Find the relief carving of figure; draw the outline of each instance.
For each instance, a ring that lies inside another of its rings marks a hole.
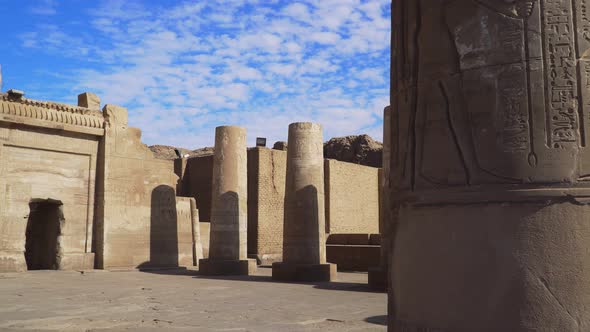
[[[545,169],[544,160],[557,158],[571,148],[565,144],[555,144],[554,151],[548,151],[544,140],[552,140],[551,133],[545,134],[545,98],[542,84],[547,78],[544,70],[541,29],[543,25],[538,0],[421,0],[417,1],[394,1],[393,48],[392,65],[392,101],[399,111],[394,120],[398,127],[399,136],[393,147],[392,181],[399,187],[416,189],[496,183],[534,182],[538,173],[551,181],[563,179],[562,173],[571,173],[570,164],[560,172]],[[576,129],[575,124],[567,124],[568,136],[557,131],[554,136],[567,143],[576,138],[570,132]],[[558,123],[575,122],[570,110],[563,106],[555,117],[565,117]],[[570,98],[562,93],[562,99]]]

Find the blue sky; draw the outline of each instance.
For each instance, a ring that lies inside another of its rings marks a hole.
[[[0,0],[1,63],[3,74],[3,90],[14,88],[24,90],[28,98],[76,104],[77,93],[89,91],[99,95],[103,103],[117,104],[129,108],[130,125],[141,128],[145,144],[163,144],[194,148],[213,145],[215,127],[221,125],[241,125],[248,129],[248,144],[253,145],[256,136],[267,137],[270,144],[277,140],[286,140],[288,123],[310,121],[323,123],[325,141],[331,137],[367,133],[377,139],[382,139],[382,111],[389,101],[389,55],[390,15],[389,0],[309,0],[295,1],[261,0],[177,1],[83,0]]]

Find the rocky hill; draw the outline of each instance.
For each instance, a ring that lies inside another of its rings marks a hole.
[[[154,156],[159,159],[167,159],[169,160],[178,158],[175,152],[176,148],[172,146],[160,145],[153,145],[149,146],[150,150],[154,153]],[[212,155],[214,151],[214,147],[206,147],[198,149],[194,150],[191,150],[183,148],[177,148],[183,156],[188,154],[190,159],[190,157],[195,157],[208,155]]]
[[[376,167],[381,167],[382,161],[382,143],[374,140],[369,135],[355,135],[351,136],[333,138],[324,144],[324,157],[341,161],[354,163]],[[162,145],[154,145],[149,147],[156,157],[160,159],[176,159],[175,147]],[[207,147],[194,150],[182,148],[178,148],[182,155],[189,155],[189,158],[213,154],[214,147]],[[274,149],[287,150],[286,142],[276,142],[280,144],[275,144]]]
[[[324,157],[341,161],[355,163],[375,167],[381,167],[382,163],[382,153],[383,147],[382,143],[374,140],[369,136],[365,134],[366,135],[357,135],[333,138],[324,144]]]

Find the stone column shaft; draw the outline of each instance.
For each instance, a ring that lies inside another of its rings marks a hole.
[[[391,104],[394,110],[391,157],[392,215],[390,222],[395,228],[391,258],[390,331],[590,331],[590,184],[590,121],[590,41],[587,37],[589,1],[515,0],[458,0],[454,1],[394,0],[392,4],[392,59]]]
[[[251,270],[252,261],[247,259],[247,170],[246,129],[234,126],[224,126],[216,128],[213,174],[211,224],[209,258],[200,262],[200,270],[206,274],[248,274]]]
[[[289,126],[289,135],[287,155],[287,172],[285,202],[285,211],[283,239],[283,262],[273,264],[273,278],[287,280],[331,280],[335,275],[335,264],[326,264],[325,241],[324,170],[322,125],[311,123],[294,123]]]

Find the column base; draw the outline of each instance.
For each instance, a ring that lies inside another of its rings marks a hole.
[[[272,268],[272,280],[285,281],[314,282],[322,282],[320,281],[328,282],[334,280],[337,275],[337,265],[329,263],[323,264],[293,264],[282,262],[273,263]]]
[[[375,267],[369,268],[368,275],[368,283],[370,288],[376,291],[380,291],[387,292],[388,288],[388,272],[386,267],[379,266]]]
[[[216,276],[223,275],[249,275],[254,274],[257,270],[257,265],[255,259],[238,260],[223,260],[203,259],[199,259],[199,274],[204,275]]]

